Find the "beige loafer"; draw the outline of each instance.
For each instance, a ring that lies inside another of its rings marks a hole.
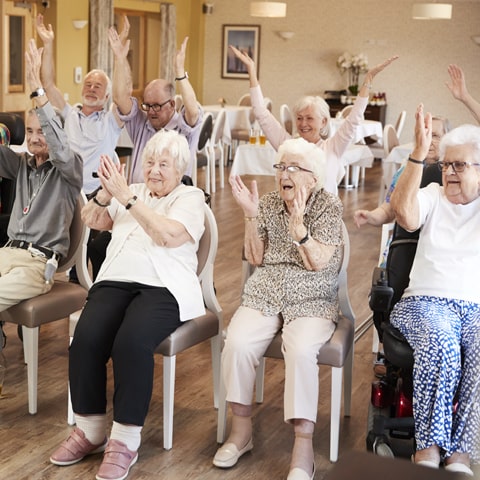
[[[239,450],[234,443],[227,443],[218,449],[214,457],[213,462],[214,465],[220,468],[229,468],[234,466],[242,455],[253,449],[253,442],[251,438],[243,448]]]

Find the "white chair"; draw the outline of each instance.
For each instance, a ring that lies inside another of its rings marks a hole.
[[[339,274],[339,287],[338,294],[340,308],[337,327],[331,339],[319,351],[317,361],[318,365],[328,365],[332,367],[331,386],[330,454],[330,461],[337,462],[338,456],[343,371],[345,370],[345,377],[343,381],[344,393],[344,415],[350,417],[352,385],[354,341],[355,318],[348,295],[347,284],[347,270],[350,252],[349,239],[347,229],[343,223],[343,233],[344,243],[342,263]],[[283,358],[281,347],[281,336],[279,332],[273,339],[257,369],[256,390],[256,401],[260,404],[263,400],[263,384],[265,368],[265,357],[280,359]],[[221,381],[220,388],[220,400],[218,413],[217,442],[224,443],[226,434],[227,408],[225,385]],[[247,266],[244,270],[244,277],[251,268]]]
[[[387,156],[389,152],[386,155],[385,151],[384,142],[385,135],[383,138],[373,143],[368,144],[369,147],[373,154],[374,158],[383,159]],[[406,111],[404,110],[400,112],[400,113],[397,119],[394,128],[397,136],[399,139],[402,132],[405,123],[406,115]]]
[[[66,281],[56,280],[51,290],[47,293],[21,302],[0,313],[0,320],[13,323],[22,326],[22,332],[25,364],[27,364],[28,406],[29,413],[34,415],[37,411],[38,359],[38,352],[39,330],[41,325],[55,321],[64,319],[83,306],[87,295],[87,291],[91,284],[88,274],[86,264],[87,241],[89,234],[89,228],[82,222],[80,211],[87,201],[85,196],[82,192],[77,201],[70,229],[70,244],[68,253],[59,263],[57,273],[66,272],[75,264],[80,285]]]
[[[204,115],[197,145],[197,151],[192,169],[192,181],[195,186],[197,186],[197,170],[199,166],[205,166],[205,189],[206,193],[210,194],[210,167],[211,163],[210,158],[210,150],[209,145],[213,130],[213,117],[211,113],[207,111]]]
[[[286,131],[291,135],[293,134],[293,116],[289,107],[287,104],[282,104],[280,107],[280,122]]]
[[[272,100],[268,97],[264,97],[264,104],[268,111],[272,112]]]
[[[201,285],[206,311],[205,315],[186,321],[179,327],[156,348],[155,353],[163,355],[163,445],[165,450],[170,450],[173,445],[173,425],[176,355],[210,338],[212,359],[214,406],[218,408],[220,377],[220,363],[223,327],[223,312],[217,300],[213,280],[214,265],[218,244],[218,231],[215,218],[210,208],[205,203],[205,231],[200,241],[197,253],[198,261],[197,272]],[[81,310],[70,316],[69,323],[70,341],[72,341]],[[75,421],[70,399],[70,390],[69,392],[68,415],[68,424],[73,425]]]
[[[348,117],[353,108],[353,105],[347,105],[341,110],[337,113],[336,118],[344,119]]]
[[[384,128],[383,133],[383,158],[386,158],[393,148],[399,145],[399,140],[394,126],[390,124],[386,124]],[[382,176],[382,180],[380,186],[378,206],[382,204],[389,187],[392,179],[390,175],[386,175],[384,167],[384,172]]]
[[[237,102],[237,105],[242,106],[252,106],[250,93],[246,93],[241,96]]]
[[[210,165],[209,169],[211,174],[211,191],[215,193],[216,189],[215,170],[217,157],[218,158],[220,182],[220,187],[224,188],[224,146],[222,138],[226,119],[226,111],[222,108],[215,120],[211,137],[209,143],[209,159]]]

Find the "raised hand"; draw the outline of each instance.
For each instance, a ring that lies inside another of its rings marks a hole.
[[[417,151],[421,154],[421,158],[414,157],[423,160],[426,156],[428,152],[431,142],[432,136],[432,117],[430,113],[424,114],[423,104],[419,104],[416,111],[415,120],[415,149],[412,153],[417,153]]]
[[[468,94],[467,88],[466,86],[464,73],[462,69],[456,65],[452,64],[448,66],[448,71],[451,81],[451,83],[446,82],[446,86],[450,91],[455,99],[463,101]]]
[[[49,44],[53,43],[54,39],[54,33],[51,24],[48,24],[48,28],[44,23],[44,19],[42,14],[38,14],[36,18],[36,29],[39,36],[44,44]]]
[[[251,186],[251,191],[247,188],[239,175],[230,176],[229,182],[232,188],[232,193],[236,202],[243,210],[245,217],[253,217],[257,216],[259,199],[257,184],[255,180],[252,181]]]
[[[124,16],[124,22],[123,29],[119,35],[117,31],[113,26],[109,28],[108,33],[108,37],[110,45],[114,54],[116,58],[127,58],[130,46],[130,41],[128,38],[128,34],[130,26],[128,20],[126,16]]]
[[[175,59],[175,69],[177,76],[183,76],[185,73],[185,61],[187,44],[189,39],[188,35],[187,37],[185,37],[179,50],[177,51]]]
[[[32,38],[28,43],[28,47],[25,53],[26,67],[26,77],[30,87],[33,91],[41,86],[40,75],[41,64],[41,60],[43,48],[38,49],[35,42]]]
[[[302,186],[301,188],[297,190],[295,197],[289,209],[290,214],[289,221],[289,231],[292,238],[302,238],[305,236],[304,215],[307,201],[310,195],[310,190],[306,186]]]
[[[394,55],[383,62],[375,66],[368,71],[365,76],[365,79],[364,84],[366,80],[366,82],[371,83],[376,75],[381,72],[393,62],[399,58],[399,56],[398,55]]]
[[[252,58],[247,54],[238,49],[232,45],[228,46],[235,55],[247,68],[248,73],[251,78],[253,77],[256,78],[256,73],[255,64]]]

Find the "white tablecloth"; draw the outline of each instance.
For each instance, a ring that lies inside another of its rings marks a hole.
[[[245,144],[241,144],[237,147],[233,163],[231,169],[231,175],[275,175],[275,170],[272,165],[275,161],[276,150],[267,142],[265,146]],[[345,153],[343,157],[347,172],[345,179],[345,184],[349,186],[349,180],[348,167],[353,167],[358,169],[360,167],[371,167],[373,163],[374,158],[369,148],[364,145],[352,145]],[[354,176],[354,181],[358,182],[358,174]]]
[[[250,115],[252,107],[248,106],[226,105],[222,108],[221,105],[203,105],[202,107],[204,111],[212,114],[214,121],[218,114],[222,109],[226,111],[226,119],[222,139],[224,143],[231,144],[231,129],[245,129],[247,130],[251,128]]]
[[[383,130],[382,123],[378,121],[368,120],[363,120],[357,128],[356,135],[354,141],[354,143],[360,142],[362,140],[366,137],[373,137],[376,139],[381,139],[383,136]],[[333,136],[345,120],[345,119],[330,118],[330,134]]]

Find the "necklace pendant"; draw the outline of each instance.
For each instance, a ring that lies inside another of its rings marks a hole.
[[[30,206],[27,206],[23,208],[23,215],[27,215],[29,212]]]

